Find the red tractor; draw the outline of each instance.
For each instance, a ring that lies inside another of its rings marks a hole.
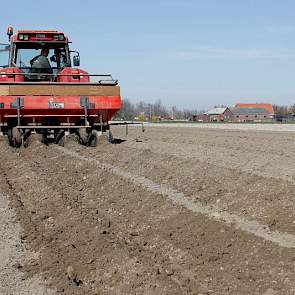
[[[13,36],[13,30],[10,26],[7,33],[9,37],[10,44],[0,44],[0,94],[0,124],[2,133],[8,136],[10,145],[14,147],[20,147],[33,132],[42,134],[44,142],[53,141],[62,145],[66,133],[74,133],[78,135],[80,142],[85,145],[96,145],[99,135],[109,130],[109,122],[121,108],[120,88],[117,80],[113,79],[111,75],[101,75],[89,74],[85,71],[78,68],[80,64],[80,57],[78,51],[71,51],[69,47],[70,40],[62,32],[54,31],[37,31],[27,30],[19,31]],[[91,77],[95,78],[99,81],[91,82]]]

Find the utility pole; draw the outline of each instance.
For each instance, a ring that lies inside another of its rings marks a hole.
[[[149,115],[149,120],[152,121],[152,106],[153,105],[149,104],[149,112],[150,110]]]

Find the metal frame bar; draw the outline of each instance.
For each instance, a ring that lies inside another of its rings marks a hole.
[[[57,115],[56,114],[52,115],[39,115],[35,114],[37,115],[22,115],[22,117],[27,117],[25,118],[32,117],[56,117]],[[58,114],[58,117],[83,117],[86,116],[82,114],[72,115],[64,115],[60,114],[59,116]],[[15,118],[18,116],[16,115],[5,115],[2,117],[7,118]],[[88,115],[88,117],[97,117],[97,115]]]
[[[20,125],[21,117],[22,100],[20,97],[19,97],[18,96],[16,100],[17,110],[17,119],[18,125]]]
[[[110,82],[114,83],[110,85],[116,85],[118,84],[118,80],[113,79],[112,75],[110,74],[85,74],[81,73],[75,74],[49,74],[41,72],[39,73],[8,73],[4,72],[2,73],[0,72],[1,75],[10,76],[33,76],[43,75],[47,77],[55,77],[53,78],[60,77],[85,77],[83,76],[90,77],[106,77],[110,79],[108,79],[102,80],[102,79],[95,83],[91,82],[94,84],[103,84],[104,81],[107,86]],[[0,86],[2,84],[11,84],[14,82],[0,82]],[[22,82],[27,84],[32,83],[38,83],[39,85],[43,82]],[[59,84],[63,83],[71,83],[69,82],[51,82]],[[19,68],[22,69],[32,69],[30,68]],[[89,85],[90,82],[89,81],[87,85]],[[78,84],[83,84],[81,83],[80,83]]]
[[[84,123],[86,127],[88,124],[88,114],[89,102],[89,98],[87,97],[82,97],[80,103],[81,105],[84,109]]]
[[[4,72],[0,74],[3,75],[35,75],[42,74],[48,76],[55,76],[53,77],[60,76],[82,76],[105,77],[109,77],[113,80],[115,81],[112,77],[112,75],[108,74],[82,74],[77,73],[73,74],[49,74],[40,72],[40,73],[7,73]],[[32,68],[27,68],[30,69]],[[20,67],[19,69],[21,69]],[[24,69],[23,67],[22,69]],[[46,69],[45,67],[44,69]]]
[[[23,126],[20,125],[15,127],[15,128],[20,129],[72,129],[89,128],[93,128],[90,126],[86,126],[82,125],[80,126],[72,125],[68,125],[50,126],[32,125],[25,125]]]
[[[112,82],[108,80],[101,80],[97,82],[53,82],[29,82],[6,82],[0,82],[0,86],[3,85],[27,85],[37,85],[54,86],[58,86],[58,85],[62,86],[66,86],[70,85],[75,86],[116,86],[118,85],[118,81],[112,81],[115,83],[111,84],[107,84],[109,83],[104,84],[101,82]]]
[[[109,125],[109,127],[114,126],[124,126],[125,124],[126,128],[126,137],[128,134],[128,125],[141,125],[142,129],[142,132],[146,131],[145,130],[144,123],[142,122],[111,122],[107,125]]]

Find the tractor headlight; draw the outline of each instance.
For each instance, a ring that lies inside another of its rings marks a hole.
[[[54,34],[54,39],[57,41],[64,41],[64,35],[62,34],[56,34],[55,36]]]

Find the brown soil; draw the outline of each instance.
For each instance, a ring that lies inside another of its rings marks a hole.
[[[42,279],[48,290],[58,294],[288,294],[295,294],[294,264],[295,260],[295,223],[294,196],[295,187],[294,142],[292,133],[284,133],[161,128],[149,127],[143,135],[137,127],[129,128],[128,138],[124,134],[124,129],[118,128],[113,129],[115,139],[127,139],[121,143],[110,145],[104,143],[95,148],[85,148],[69,137],[64,148],[53,145],[46,146],[34,138],[29,147],[16,150],[9,148],[5,141],[0,141],[0,150],[5,159],[0,162],[0,192],[8,197],[10,207],[15,213],[15,221],[23,229],[19,239],[31,253],[39,253],[22,262],[22,269],[15,268],[17,272],[21,272],[23,281],[31,281],[37,277]],[[13,293],[7,288],[7,294]]]

